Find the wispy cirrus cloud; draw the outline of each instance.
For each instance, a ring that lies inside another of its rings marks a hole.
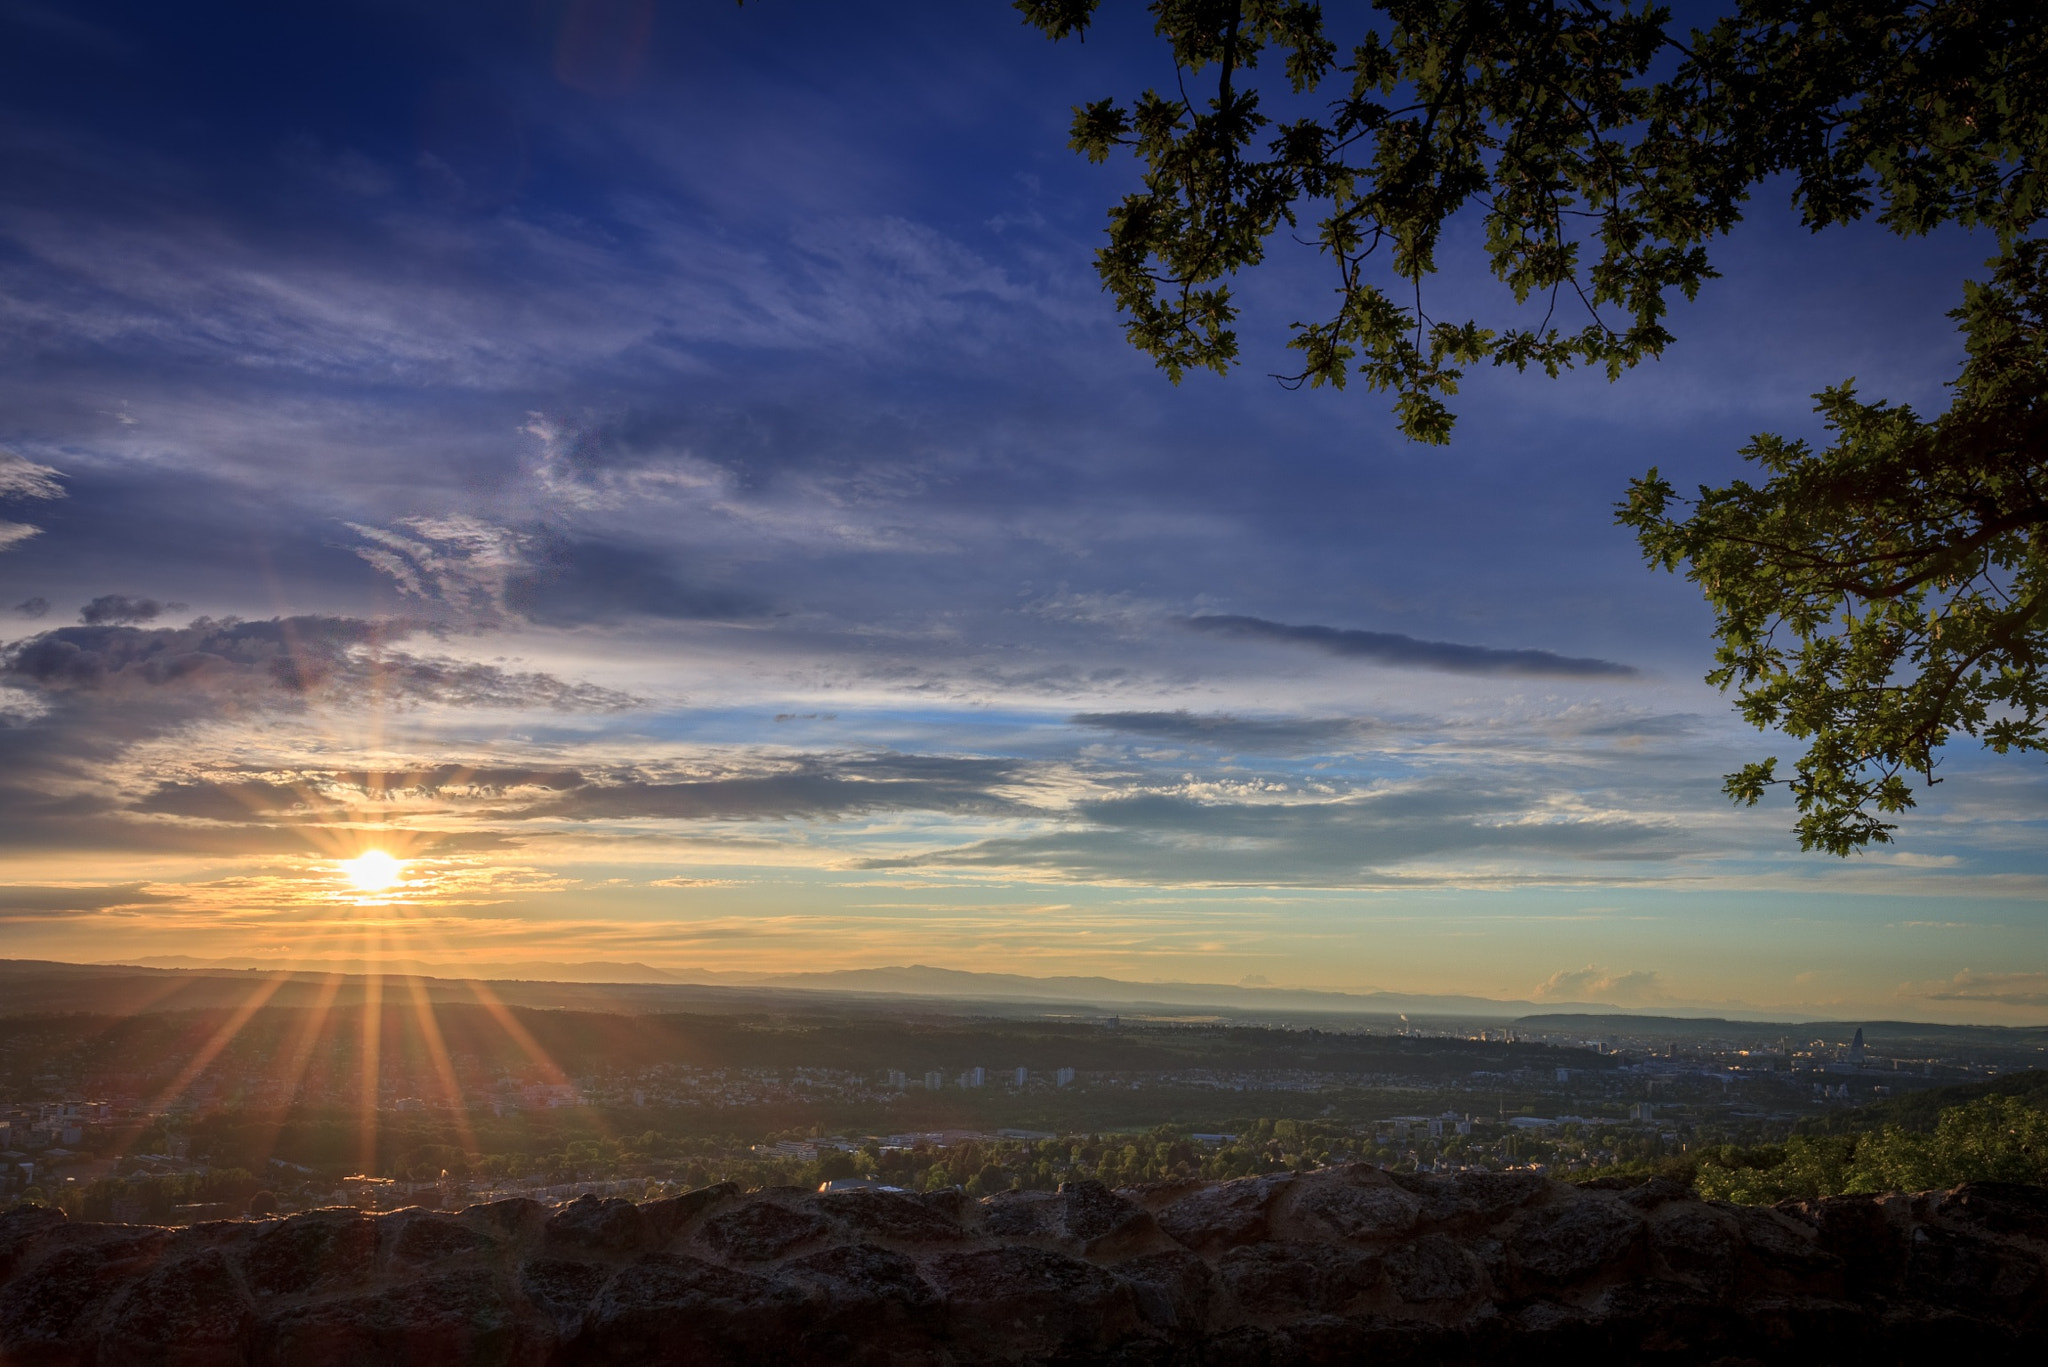
[[[405,519],[402,530],[351,524],[363,541],[353,549],[363,560],[390,577],[401,593],[450,609],[470,625],[502,625],[508,618],[558,627],[602,623],[640,617],[677,621],[720,621],[760,617],[768,609],[757,594],[721,583],[686,579],[671,554],[611,537],[571,534],[548,526],[500,527],[471,516]]]
[[[11,500],[40,500],[62,498],[65,492],[55,469],[32,462],[11,452],[0,450],[0,502]],[[39,535],[42,529],[32,524],[0,519],[0,552],[4,552]]]
[[[64,497],[64,491],[57,470],[35,463],[9,451],[0,451],[0,499],[52,499]]]

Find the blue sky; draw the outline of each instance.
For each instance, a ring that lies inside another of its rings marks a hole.
[[[1171,78],[1136,6],[1115,6],[1085,44],[1049,45],[1003,4],[554,3],[527,5],[0,5],[0,743],[0,954],[95,959],[180,954],[310,958],[380,952],[761,971],[901,964],[1669,1005],[1994,1020],[2048,1019],[2047,788],[2039,763],[1956,754],[1893,848],[1843,862],[1798,852],[1782,803],[1741,812],[1718,794],[1721,773],[1791,744],[1747,730],[1707,686],[1709,615],[1686,583],[1646,571],[1611,506],[1651,463],[1684,485],[1728,479],[1753,432],[1817,434],[1809,394],[1839,380],[1933,411],[1961,354],[1947,311],[1990,246],[1960,233],[1904,243],[1871,226],[1808,236],[1769,186],[1715,257],[1724,277],[1674,313],[1675,348],[1622,380],[1471,375],[1448,449],[1402,441],[1381,394],[1284,391],[1285,323],[1320,309],[1330,282],[1312,251],[1283,251],[1245,287],[1245,364],[1174,386],[1126,346],[1090,257],[1131,165],[1090,166],[1064,147],[1070,106]],[[1468,224],[1455,224],[1431,301],[1439,313],[1505,316]],[[409,860],[399,888],[366,895],[337,863],[374,846]]]

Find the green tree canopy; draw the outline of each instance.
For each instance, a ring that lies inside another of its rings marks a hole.
[[[1601,366],[1611,378],[1667,347],[1671,292],[1691,298],[1715,273],[1707,252],[1765,180],[1782,176],[1801,221],[1816,230],[1871,215],[1907,237],[1950,223],[1987,230],[2000,252],[1960,311],[1970,352],[1951,411],[1929,421],[1841,386],[1819,396],[1832,447],[1761,435],[1745,452],[1770,479],[1705,490],[1687,506],[1656,470],[1635,483],[1620,511],[1651,561],[1698,581],[1718,613],[1718,686],[1738,689],[1743,715],[1810,743],[1786,781],[1769,758],[1729,777],[1728,792],[1747,803],[1782,780],[1797,799],[1801,843],[1840,854],[1890,837],[1889,815],[1913,805],[1909,773],[1934,782],[1938,748],[1961,732],[2003,751],[2041,749],[2044,536],[2043,379],[2042,153],[2048,145],[2048,9],[2033,0],[1740,0],[1710,26],[1679,31],[1665,6],[1597,0],[1375,0],[1359,31],[1332,34],[1319,5],[1300,0],[1151,0],[1147,7],[1177,71],[1174,88],[1100,99],[1075,110],[1071,146],[1097,162],[1127,150],[1142,166],[1142,185],[1113,206],[1096,266],[1134,342],[1177,380],[1191,367],[1227,371],[1239,357],[1231,279],[1262,262],[1276,233],[1307,238],[1333,270],[1332,305],[1291,327],[1300,367],[1285,383],[1342,386],[1353,376],[1394,395],[1400,429],[1418,441],[1447,441],[1458,382],[1469,365]],[[1487,266],[1513,299],[1510,327],[1432,315],[1424,298],[1447,224],[1461,214],[1483,222]],[[1056,40],[1085,33],[1101,0],[1014,0],[1025,20]]]
[[[2044,652],[2048,642],[2048,253],[2031,241],[1998,261],[1990,283],[1971,286],[1960,310],[1968,354],[1948,411],[1926,422],[1908,408],[1859,401],[1851,383],[1824,392],[1818,409],[1836,440],[1819,453],[1802,441],[1762,435],[1741,453],[1770,475],[1767,482],[1701,490],[1681,519],[1674,489],[1655,469],[1633,484],[1619,519],[1636,530],[1647,557],[1698,582],[1717,613],[1718,664],[1709,681],[1737,689],[1745,718],[1810,742],[1791,779],[1779,779],[1773,758],[1749,765],[1727,781],[1729,795],[1752,805],[1770,784],[1788,783],[1800,809],[1796,830],[1803,846],[1841,854],[1891,835],[1881,816],[1913,806],[1908,771],[1936,782],[1937,750],[1958,732],[1979,738],[1997,752],[2046,750]]]
[[[1786,1199],[1809,1200],[1845,1193],[1911,1192],[1950,1187],[1969,1181],[1998,1181],[2048,1185],[2048,1116],[2013,1097],[1988,1097],[1946,1110],[1931,1135],[1889,1126],[1870,1134],[1811,1137],[1795,1136],[1781,1147],[1744,1151],[1731,1148],[1709,1152],[1700,1165],[1695,1183],[1702,1198],[1760,1205]]]
[[[2027,0],[1744,0],[1710,28],[1678,32],[1665,6],[1591,0],[1375,0],[1363,31],[1332,36],[1319,5],[1301,0],[1151,0],[1147,7],[1179,75],[1175,88],[1097,100],[1075,111],[1070,146],[1099,162],[1126,148],[1143,165],[1142,187],[1113,207],[1097,270],[1128,319],[1128,337],[1176,378],[1191,366],[1226,371],[1239,354],[1230,278],[1262,262],[1276,233],[1308,233],[1333,270],[1334,308],[1292,326],[1301,382],[1342,386],[1353,373],[1394,394],[1403,431],[1423,441],[1447,440],[1460,367],[1482,361],[1548,370],[1595,363],[1612,375],[1666,348],[1669,291],[1693,296],[1713,272],[1706,245],[1732,227],[1758,183],[1785,173],[1801,218],[1815,229],[1871,214],[1905,235],[1951,222],[1988,226],[2007,240],[2031,228],[2043,211],[2040,152],[2048,137],[2048,48],[2040,6]],[[1520,303],[1542,307],[1538,320],[1500,329],[1430,314],[1423,295],[1448,221],[1464,213],[1483,220],[1488,267]],[[1101,0],[1014,0],[1026,20],[1056,40],[1086,32]],[[1300,110],[1278,121],[1264,108],[1269,96]]]

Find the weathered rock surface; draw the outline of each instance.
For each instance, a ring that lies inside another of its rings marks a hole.
[[[1989,1183],[1915,1195],[1839,1198],[1760,1209],[1701,1202],[1671,1183],[1579,1188],[1523,1176],[1410,1177],[1361,1166],[1309,1174],[1109,1191],[1095,1182],[974,1202],[946,1195],[714,1188],[644,1205],[587,1198],[555,1210],[511,1200],[454,1213],[408,1210],[372,1217],[349,1209],[167,1229],[74,1222],[29,1206],[0,1214],[0,1367],[311,1367],[385,1363],[448,1367],[571,1367],[576,1364],[927,1364],[931,1366],[1118,1363],[1119,1367],[1261,1367],[1329,1363],[1757,1363],[2048,1362],[2048,1191]]]

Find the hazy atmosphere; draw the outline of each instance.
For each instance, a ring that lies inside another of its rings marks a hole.
[[[1811,235],[1768,184],[1714,258],[1723,276],[1672,310],[1673,348],[1617,380],[1473,368],[1447,448],[1404,439],[1382,393],[1284,388],[1285,327],[1328,288],[1308,247],[1245,280],[1243,364],[1174,384],[1131,346],[1092,266],[1107,210],[1139,174],[1067,149],[1072,106],[1175,79],[1142,10],[1112,7],[1082,43],[1050,44],[1003,3],[560,5],[0,5],[0,958],[167,964],[429,963],[562,978],[564,965],[641,963],[677,975],[784,975],[915,964],[982,972],[1481,996],[1529,1003],[2007,1024],[2048,1022],[2048,769],[1958,742],[1892,844],[1844,859],[1800,851],[1788,799],[1732,806],[1722,775],[1795,744],[1749,727],[1712,686],[1711,616],[1692,584],[1647,567],[1614,505],[1652,464],[1683,489],[1734,479],[1753,433],[1819,437],[1812,393],[1853,376],[1866,394],[1938,411],[1963,352],[1950,311],[1995,243],[1953,228],[1905,241],[1870,223]],[[1447,312],[1506,317],[1513,306],[1455,220],[1434,287]]]

